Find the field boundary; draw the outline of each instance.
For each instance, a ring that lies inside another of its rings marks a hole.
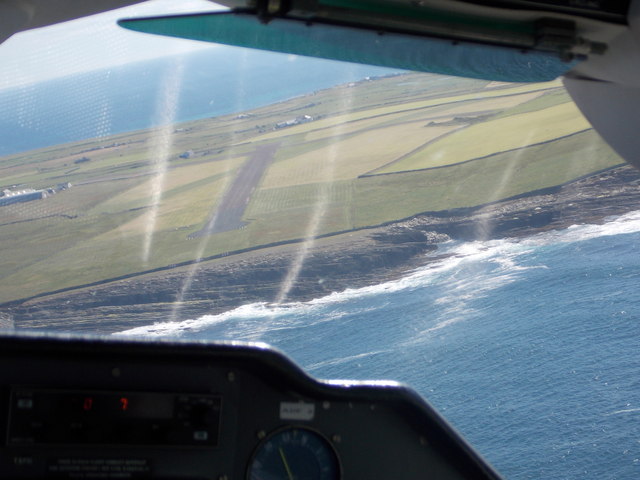
[[[375,174],[371,173],[366,173],[358,176],[357,178],[367,178],[371,177],[392,175],[426,171],[447,168],[461,165],[480,160],[488,159],[497,155],[514,152],[528,148],[539,146],[572,137],[572,136],[584,133],[593,129],[592,127],[588,128],[549,140],[531,144],[521,147],[496,152],[483,156],[450,164],[424,168],[398,171],[394,172],[382,173]],[[427,143],[428,144],[434,141],[440,140],[444,137],[460,130],[459,128]],[[396,160],[389,163],[394,163]]]
[[[305,242],[307,238],[298,238],[285,240],[212,255],[199,259],[189,260],[147,270],[123,275],[88,283],[36,294],[31,296],[0,303],[0,308],[6,308],[15,307],[32,300],[104,285],[111,283],[161,272],[171,271],[177,268],[186,267],[223,258],[281,246],[296,244]],[[420,216],[431,216],[439,218],[452,216],[469,215],[487,207],[501,203],[529,197],[556,193],[566,186],[589,177],[607,172],[626,165],[626,161],[621,163],[583,175],[557,185],[522,193],[490,202],[470,207],[464,207],[435,211],[424,211],[402,218],[396,219],[378,224],[327,233],[316,236],[316,240],[350,233],[376,229],[407,221]]]
[[[466,124],[461,124],[459,128],[454,129],[428,141],[395,159],[375,169],[360,175],[356,178],[362,178],[383,175],[390,175],[396,173],[402,173],[411,171],[419,171],[417,170],[410,170],[376,174],[375,171],[385,168],[406,158],[422,150],[433,143],[441,140],[459,131],[467,128],[473,124],[471,122]],[[458,162],[460,163],[445,165],[446,166],[450,166],[460,164],[466,162]],[[437,167],[431,167],[424,169],[419,170],[428,170]]]
[[[510,93],[488,97],[474,98],[450,101],[427,106],[400,109],[394,112],[380,113],[365,117],[356,119],[348,120],[342,123],[345,125],[366,120],[374,119],[392,115],[402,114],[412,112],[448,105],[454,105],[459,103],[474,102],[490,99],[497,99],[529,94],[527,93],[543,92],[560,87],[546,87],[528,92]],[[324,130],[335,128],[335,124],[331,125],[312,129],[307,132],[290,133],[284,134],[280,137],[260,140],[258,136],[254,141],[258,143],[264,141],[271,141],[282,138],[283,139],[297,135],[315,132],[320,132]],[[339,113],[335,115],[318,118],[318,121],[331,119],[346,114],[344,113]],[[406,104],[391,104],[386,107],[382,106],[373,108],[388,108],[397,105],[401,106]],[[352,113],[364,112],[372,109],[363,109],[361,110],[356,110]],[[313,126],[313,121],[305,125]],[[446,100],[447,96],[441,99]],[[509,87],[513,89],[518,87]],[[448,116],[442,115],[443,118]],[[410,103],[418,103],[418,101]],[[286,132],[286,128],[282,131]]]

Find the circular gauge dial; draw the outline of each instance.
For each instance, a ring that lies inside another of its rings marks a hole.
[[[304,428],[293,427],[278,431],[271,435],[259,445],[250,463],[247,476],[248,480],[340,480],[340,468],[337,456],[331,444],[321,435],[311,430]]]

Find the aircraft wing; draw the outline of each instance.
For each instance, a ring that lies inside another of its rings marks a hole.
[[[221,0],[220,4],[230,7],[234,12],[257,17],[253,27],[238,34],[237,20],[229,17],[213,26],[228,24],[227,33],[202,21],[195,37],[193,24],[175,30],[179,17],[172,17],[173,27],[161,19],[122,23],[128,28],[146,32],[247,46],[307,55],[440,73],[511,81],[543,81],[563,75],[565,86],[581,111],[605,140],[627,161],[640,168],[640,138],[634,130],[640,119],[640,0],[576,2],[568,0],[434,0],[430,1],[396,0],[355,2],[350,0]],[[132,0],[0,0],[0,42],[20,31],[41,27],[138,3]],[[301,25],[317,27],[313,30],[333,40],[322,48],[318,35],[292,35],[291,28],[301,29]],[[337,28],[347,32],[347,36],[334,35]],[[199,16],[208,21],[219,14]],[[255,33],[270,24],[264,35]],[[290,38],[282,41],[284,31]]]
[[[126,20],[121,25],[132,30],[198,40],[428,72],[505,81],[544,81],[563,76],[566,87],[579,108],[600,134],[621,156],[640,168],[640,137],[634,133],[640,117],[640,28],[638,24],[640,0],[630,0],[582,2],[539,0],[434,0],[427,2],[411,0],[366,1],[338,0],[221,0],[232,11],[195,15]]]

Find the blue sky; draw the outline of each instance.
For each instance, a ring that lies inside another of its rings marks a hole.
[[[158,57],[183,53],[204,48],[225,48],[204,43],[187,40],[166,38],[127,31],[117,26],[116,21],[121,18],[199,11],[213,11],[225,8],[204,0],[154,0],[129,7],[39,29],[18,33],[0,45],[0,89],[35,83],[40,81],[76,73]]]

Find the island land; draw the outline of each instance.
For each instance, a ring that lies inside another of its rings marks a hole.
[[[6,253],[0,260],[0,320],[5,326],[108,333],[147,324],[219,313],[247,303],[304,301],[339,291],[384,282],[441,257],[437,245],[450,239],[475,240],[525,235],[575,224],[599,222],[609,216],[640,209],[640,176],[600,140],[557,82],[521,85],[482,82],[406,73],[342,85],[247,112],[41,149],[1,158],[2,189],[26,188],[54,193],[46,198],[0,206],[0,243]],[[70,187],[56,193],[53,184]]]

